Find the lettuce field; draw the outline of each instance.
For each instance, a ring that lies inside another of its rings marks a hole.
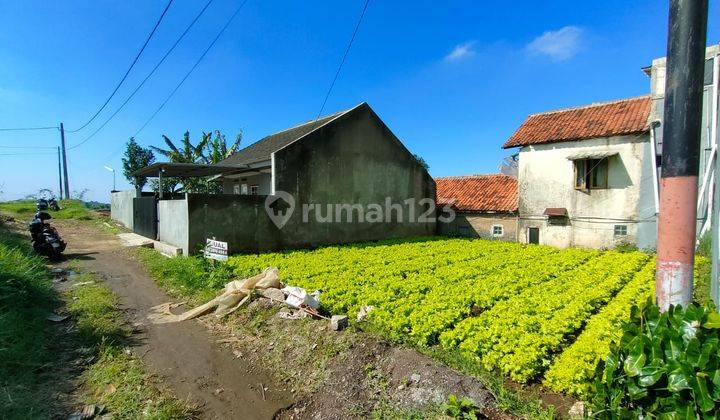
[[[321,304],[333,313],[347,313],[352,319],[363,305],[374,306],[368,317],[373,326],[389,338],[419,346],[441,346],[448,349],[457,349],[475,359],[487,369],[500,371],[519,382],[541,381],[554,390],[578,396],[585,396],[597,361],[607,354],[610,342],[618,336],[618,327],[629,315],[630,307],[652,295],[654,278],[654,257],[645,253],[570,249],[562,250],[543,246],[470,239],[424,238],[415,240],[390,241],[321,248],[315,250],[235,256],[229,262],[236,273],[242,276],[253,275],[268,266],[279,267],[283,283],[322,291]]]

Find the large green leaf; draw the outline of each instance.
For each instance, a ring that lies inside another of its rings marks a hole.
[[[679,368],[674,370],[668,374],[668,389],[672,392],[679,392],[685,389],[690,389],[690,382],[691,378],[683,371],[684,370]]]
[[[624,370],[629,377],[634,377],[639,375],[643,366],[645,365],[646,357],[644,350],[644,344],[641,335],[633,339],[629,346],[630,350],[624,364]]]
[[[703,322],[703,327],[709,329],[720,329],[720,313],[713,311],[711,311],[708,315],[707,319],[704,324]]]
[[[646,365],[641,369],[640,374],[638,380],[639,385],[644,387],[648,387],[654,385],[662,376],[665,372],[665,367],[661,365],[661,363],[659,360],[655,359],[652,364]]]
[[[707,387],[706,378],[698,375],[691,379],[691,386],[695,400],[696,405],[704,412],[707,412],[715,408],[715,403],[710,395]]]
[[[627,383],[627,387],[628,395],[632,400],[637,400],[645,397],[649,394],[647,388],[638,385],[633,379],[629,379]]]

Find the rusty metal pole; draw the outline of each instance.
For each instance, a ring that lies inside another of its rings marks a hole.
[[[708,0],[671,0],[670,4],[663,134],[662,169],[656,276],[656,303],[663,312],[671,305],[687,306],[692,302],[693,286],[694,251],[696,238],[698,182],[702,103]]]

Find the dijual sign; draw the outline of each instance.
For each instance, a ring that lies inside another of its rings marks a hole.
[[[205,248],[204,253],[205,258],[207,258],[222,261],[228,261],[228,246],[227,242],[223,242],[212,239],[207,239]]]

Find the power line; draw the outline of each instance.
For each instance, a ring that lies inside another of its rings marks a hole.
[[[42,130],[57,129],[60,127],[54,126],[46,126],[42,127],[31,127],[11,128],[0,128],[0,131],[25,131]]]
[[[133,137],[137,136],[154,118],[164,107],[179,89],[190,75],[200,63],[234,19],[239,13],[247,2],[247,0],[244,0],[231,16],[202,54],[178,84],[156,110],[135,133]]]
[[[115,117],[143,86],[177,46],[214,0],[209,0],[205,5],[190,23],[170,48],[147,75],[134,90],[116,110],[91,134],[77,144],[68,148],[69,151],[82,145],[91,139],[100,131]]]
[[[336,72],[324,99],[316,120],[320,118],[325,107],[327,101],[332,91],[351,48],[365,14],[369,4],[369,0],[365,0],[364,6],[361,14],[358,20],[350,40]]]
[[[17,156],[36,155],[54,155],[57,153],[55,152],[19,152],[15,153],[0,153],[0,156]]]
[[[6,146],[0,145],[0,148],[9,149],[51,149],[55,150],[56,148],[54,145],[53,147],[47,146]]]
[[[72,133],[80,131],[89,125],[100,113],[107,105],[124,82],[153,36],[174,0],[169,0],[161,15],[155,24],[152,30],[146,39],[144,43],[132,62],[130,66],[125,73],[110,95],[103,104],[97,111],[85,124],[78,128],[73,130],[68,130],[68,132]]]

